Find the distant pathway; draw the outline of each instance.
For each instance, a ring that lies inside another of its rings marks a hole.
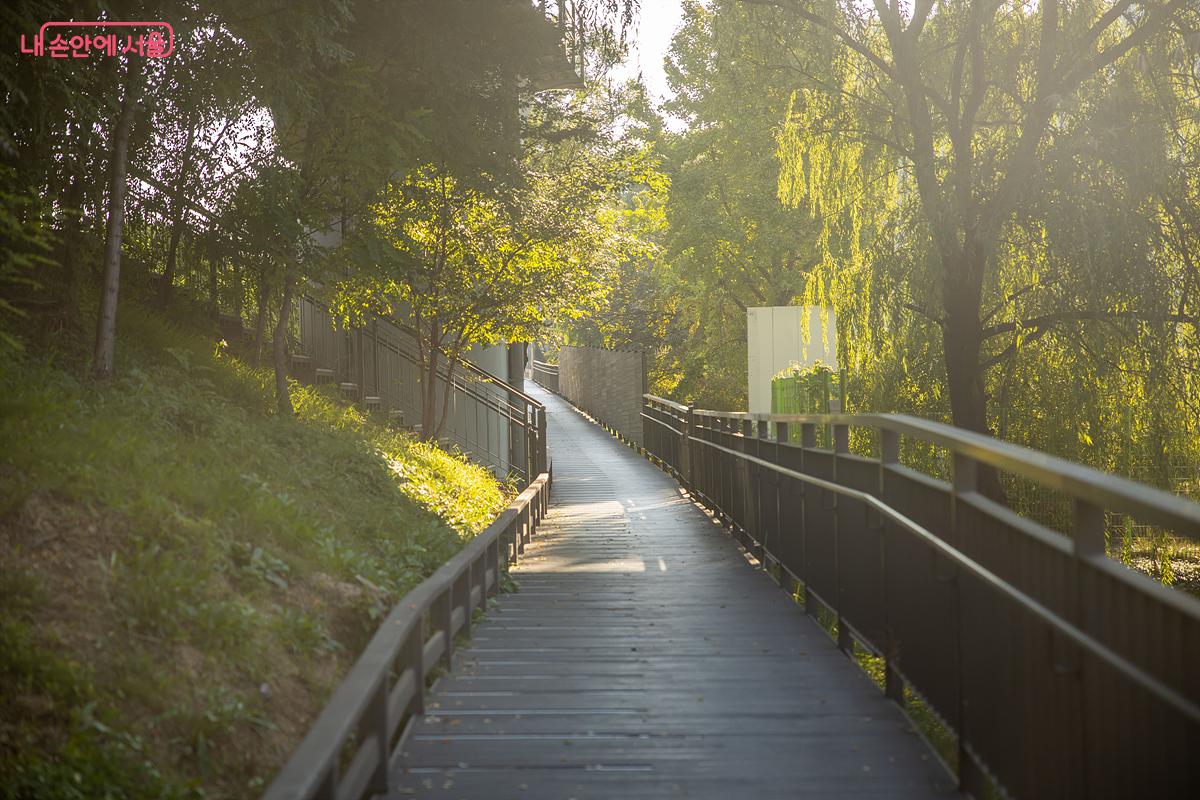
[[[550,514],[514,575],[522,591],[502,596],[467,646],[457,652],[455,672],[438,683],[426,718],[418,724],[395,765],[401,788],[393,797],[508,798],[717,798],[866,797],[909,798],[946,796],[951,782],[899,712],[771,580],[751,567],[731,540],[681,494],[675,482],[586,420],[560,399],[533,387],[532,393],[549,407],[549,443],[555,478]]]

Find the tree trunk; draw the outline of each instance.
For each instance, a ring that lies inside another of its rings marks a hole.
[[[294,415],[295,411],[291,402],[288,381],[288,348],[287,333],[294,287],[294,281],[290,273],[284,277],[282,302],[274,332],[273,353],[277,406],[280,415]]]
[[[105,271],[94,353],[92,375],[98,381],[112,378],[114,363],[116,315],[120,286],[120,260],[123,233],[129,142],[138,99],[139,68],[137,59],[131,59],[128,63],[125,91],[121,103],[120,115],[113,136],[111,167],[111,178],[105,252]]]
[[[262,365],[262,360],[267,320],[268,300],[268,286],[264,276],[260,281],[257,290],[257,303],[254,344],[254,363],[257,367]]]
[[[242,325],[242,317],[244,294],[244,289],[242,281],[242,273],[240,264],[235,260],[233,265],[234,281],[234,316],[237,318],[239,327]]]
[[[172,295],[174,278],[176,270],[178,249],[183,229],[182,215],[178,215],[173,219],[166,261],[163,274],[160,278],[157,300],[159,306],[164,309],[169,303]]]
[[[430,332],[429,341],[426,351],[424,377],[425,381],[420,438],[424,441],[432,441],[436,435],[437,407],[437,388],[438,380],[437,371],[440,361],[440,325],[435,321],[430,323]]]
[[[219,263],[217,259],[210,257],[209,262],[209,286],[210,290],[209,309],[210,316],[213,321],[219,320],[219,292],[218,277]]]
[[[983,325],[980,317],[983,258],[978,249],[968,249],[970,254],[957,263],[948,264],[947,278],[944,284],[943,301],[944,310],[943,345],[952,421],[956,427],[988,436],[994,435],[989,425],[985,375],[980,358],[983,339]],[[986,497],[1003,504],[1006,499],[999,471],[985,464],[979,464],[977,470],[977,488]]]
[[[440,436],[448,415],[448,408],[452,391],[452,381],[455,370],[457,357],[448,357],[447,362],[447,375],[440,409],[435,424],[434,433],[430,440],[437,440]]]
[[[59,247],[59,263],[62,269],[63,301],[69,303],[74,291],[77,275],[76,254],[80,249],[83,237],[82,229],[83,179],[79,176],[74,176],[63,194],[62,203],[63,209],[63,233]]]
[[[950,303],[945,310],[945,322],[943,330],[943,342],[952,420],[955,426],[980,433],[988,434],[986,397],[980,365],[981,331],[977,306],[969,307],[956,303]]]
[[[172,228],[168,251],[163,273],[159,287],[158,298],[159,305],[164,308],[169,304],[173,290],[173,283],[177,266],[178,249],[183,230],[184,213],[182,196],[191,166],[195,135],[195,125],[190,123],[181,168],[172,188],[171,204],[172,220]]]

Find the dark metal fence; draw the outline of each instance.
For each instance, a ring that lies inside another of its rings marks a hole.
[[[440,665],[450,669],[456,635],[470,633],[473,612],[486,607],[487,599],[498,592],[502,569],[500,553],[514,563],[547,511],[552,476],[544,472],[485,530],[394,607],[303,740],[263,796],[264,800],[358,800],[391,791],[389,765],[392,754],[424,710],[424,695],[430,674]]]
[[[559,393],[559,367],[555,364],[550,364],[533,359],[531,367],[532,379],[542,387],[554,393]]]
[[[799,592],[809,613],[835,618],[839,646],[850,653],[866,651],[882,663],[885,694],[899,702],[915,693],[957,739],[957,769],[961,785],[979,798],[994,784],[1015,797],[1197,797],[1200,788],[1200,600],[1157,583],[1106,557],[1106,515],[1125,515],[1200,540],[1200,505],[1155,489],[1004,442],[929,421],[898,415],[757,415],[698,410],[646,394],[644,401],[645,450],[730,528],[746,548]],[[1047,529],[981,493],[979,476],[987,468],[1043,485],[1068,497],[1075,514],[1070,536]],[[949,454],[953,467],[949,481],[930,477],[900,464],[901,442],[939,448]],[[850,430],[866,429],[877,443],[873,458],[849,453]],[[831,447],[818,447],[816,431],[824,425],[832,432]]]
[[[311,297],[301,297],[297,309],[299,339],[293,359],[293,372],[304,381],[333,384],[346,397],[406,428],[419,428],[425,396],[417,342],[413,333],[394,321],[376,318],[357,328],[338,326],[326,308]],[[437,403],[447,400],[446,420],[441,435],[442,444],[459,448],[474,460],[504,476],[514,473],[526,482],[546,469],[545,434],[545,409],[535,399],[465,360],[459,361],[452,376],[444,365],[438,373]]]

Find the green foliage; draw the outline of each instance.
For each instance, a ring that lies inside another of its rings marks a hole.
[[[615,270],[612,288],[594,314],[568,326],[567,337],[586,344],[638,348],[655,354],[651,375],[653,391],[719,408],[744,408],[746,388],[745,351],[746,309],[752,306],[789,305],[806,290],[807,274],[819,258],[816,247],[821,226],[806,209],[787,208],[777,200],[776,132],[787,108],[794,77],[784,31],[749,24],[756,14],[745,3],[688,3],[665,67],[675,96],[665,109],[688,123],[688,130],[673,134],[652,117],[640,86],[627,87],[616,97],[628,117],[629,136],[643,139],[648,158],[662,174],[639,191],[627,195],[625,225],[645,244]]]
[[[458,359],[471,345],[533,340],[552,316],[577,314],[586,299],[598,292],[597,274],[605,263],[619,260],[626,241],[620,234],[612,204],[618,191],[642,169],[637,154],[624,152],[589,129],[594,121],[547,101],[533,106],[528,115],[539,136],[527,143],[517,182],[505,185],[488,174],[470,177],[452,172],[443,162],[425,164],[389,184],[370,210],[368,221],[345,242],[339,253],[349,276],[338,283],[332,308],[347,321],[357,321],[368,311],[405,316],[416,330],[426,393],[423,403],[422,436],[436,438],[444,421],[443,399],[436,398],[433,376],[444,364],[452,374]]]
[[[844,377],[825,364],[817,362],[807,367],[793,366],[782,371],[772,378],[772,413],[792,414],[813,413],[829,413],[843,410],[843,397]]]
[[[9,352],[0,363],[0,509],[4,509],[0,530],[0,635],[1,779],[12,797],[175,797],[203,791],[210,798],[255,793],[293,744],[300,726],[276,721],[314,714],[337,675],[353,659],[383,611],[451,556],[463,541],[486,526],[505,502],[505,493],[486,470],[378,424],[314,388],[294,386],[298,414],[294,419],[271,414],[271,375],[246,365],[159,315],[133,304],[122,309],[120,334],[130,343],[122,376],[107,388],[82,380],[38,351]]]
[[[41,204],[37,198],[18,186],[16,173],[8,167],[0,166],[0,351],[13,349],[20,346],[19,338],[10,331],[25,314],[11,299],[19,289],[35,289],[39,287],[36,277],[38,269],[53,264],[47,256],[51,248],[52,234],[41,218]]]
[[[821,223],[821,261],[804,296],[833,298],[847,364],[874,385],[892,388],[873,399],[952,418],[957,423],[1091,462],[1092,430],[1118,427],[1116,417],[1082,419],[1043,428],[1047,409],[1074,413],[1118,394],[1121,406],[1146,400],[1188,428],[1195,396],[1195,271],[1180,264],[1192,263],[1194,200],[1187,178],[1195,161],[1196,42],[1178,35],[1196,24],[1195,10],[1163,8],[1143,17],[1104,12],[1108,4],[1060,10],[1058,3],[981,11],[965,3],[932,3],[907,18],[883,6],[867,13],[853,3],[832,2],[803,13],[765,12],[763,22],[784,23],[800,56],[791,102],[779,134],[780,199],[810,210]],[[1071,389],[1049,396],[1031,385],[1033,374]],[[1169,364],[1158,379],[1146,361]],[[831,27],[848,32],[844,40],[829,36]]]
[[[92,672],[77,661],[46,649],[29,620],[39,588],[26,578],[14,587],[18,579],[6,571],[0,574],[5,614],[0,619],[0,703],[4,724],[0,728],[0,752],[4,757],[0,797],[24,800],[43,798],[57,800],[123,800],[136,797],[179,798],[199,797],[202,793],[183,782],[168,781],[145,756],[143,739],[135,735],[119,732],[111,726],[115,715],[98,715]],[[55,757],[47,759],[45,750],[53,745]],[[60,735],[66,737],[58,741],[46,741]]]
[[[1003,6],[981,23],[962,2],[934,3],[922,28],[892,12],[840,1],[789,6],[720,0],[688,3],[666,67],[676,95],[666,108],[689,125],[675,134],[651,119],[636,91],[624,100],[633,134],[646,138],[670,189],[629,198],[628,210],[661,209],[661,218],[638,231],[652,246],[618,271],[614,289],[594,317],[569,326],[568,334],[591,344],[640,347],[654,354],[653,390],[713,408],[741,408],[745,389],[745,306],[780,303],[829,307],[837,314],[838,362],[848,370],[849,411],[896,411],[974,427],[1038,449],[1196,497],[1200,446],[1200,354],[1198,240],[1200,214],[1197,37],[1182,35],[1198,22],[1193,10],[1107,18],[1094,42],[1079,34],[1103,13],[1093,5],[1062,12],[1057,39],[1042,41],[1043,4],[1027,8]],[[1056,501],[1009,481],[1008,497],[1017,508],[1047,521],[1059,517]],[[1146,40],[1094,73],[1087,47],[1108,48],[1135,34]],[[948,469],[942,454],[905,447],[905,462],[938,476]],[[916,42],[907,62],[895,54],[900,29]],[[1043,88],[1058,81],[1068,90],[1047,99]],[[1039,75],[1039,53],[1059,66]],[[830,33],[830,26],[845,32],[855,46]],[[1043,120],[1038,102],[1054,110]]]

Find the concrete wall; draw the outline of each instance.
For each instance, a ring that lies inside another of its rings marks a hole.
[[[640,351],[626,350],[611,350],[587,347],[562,346],[559,352],[559,392],[569,401],[601,422],[614,428],[631,441],[642,444],[641,408],[646,385],[643,355]]]

